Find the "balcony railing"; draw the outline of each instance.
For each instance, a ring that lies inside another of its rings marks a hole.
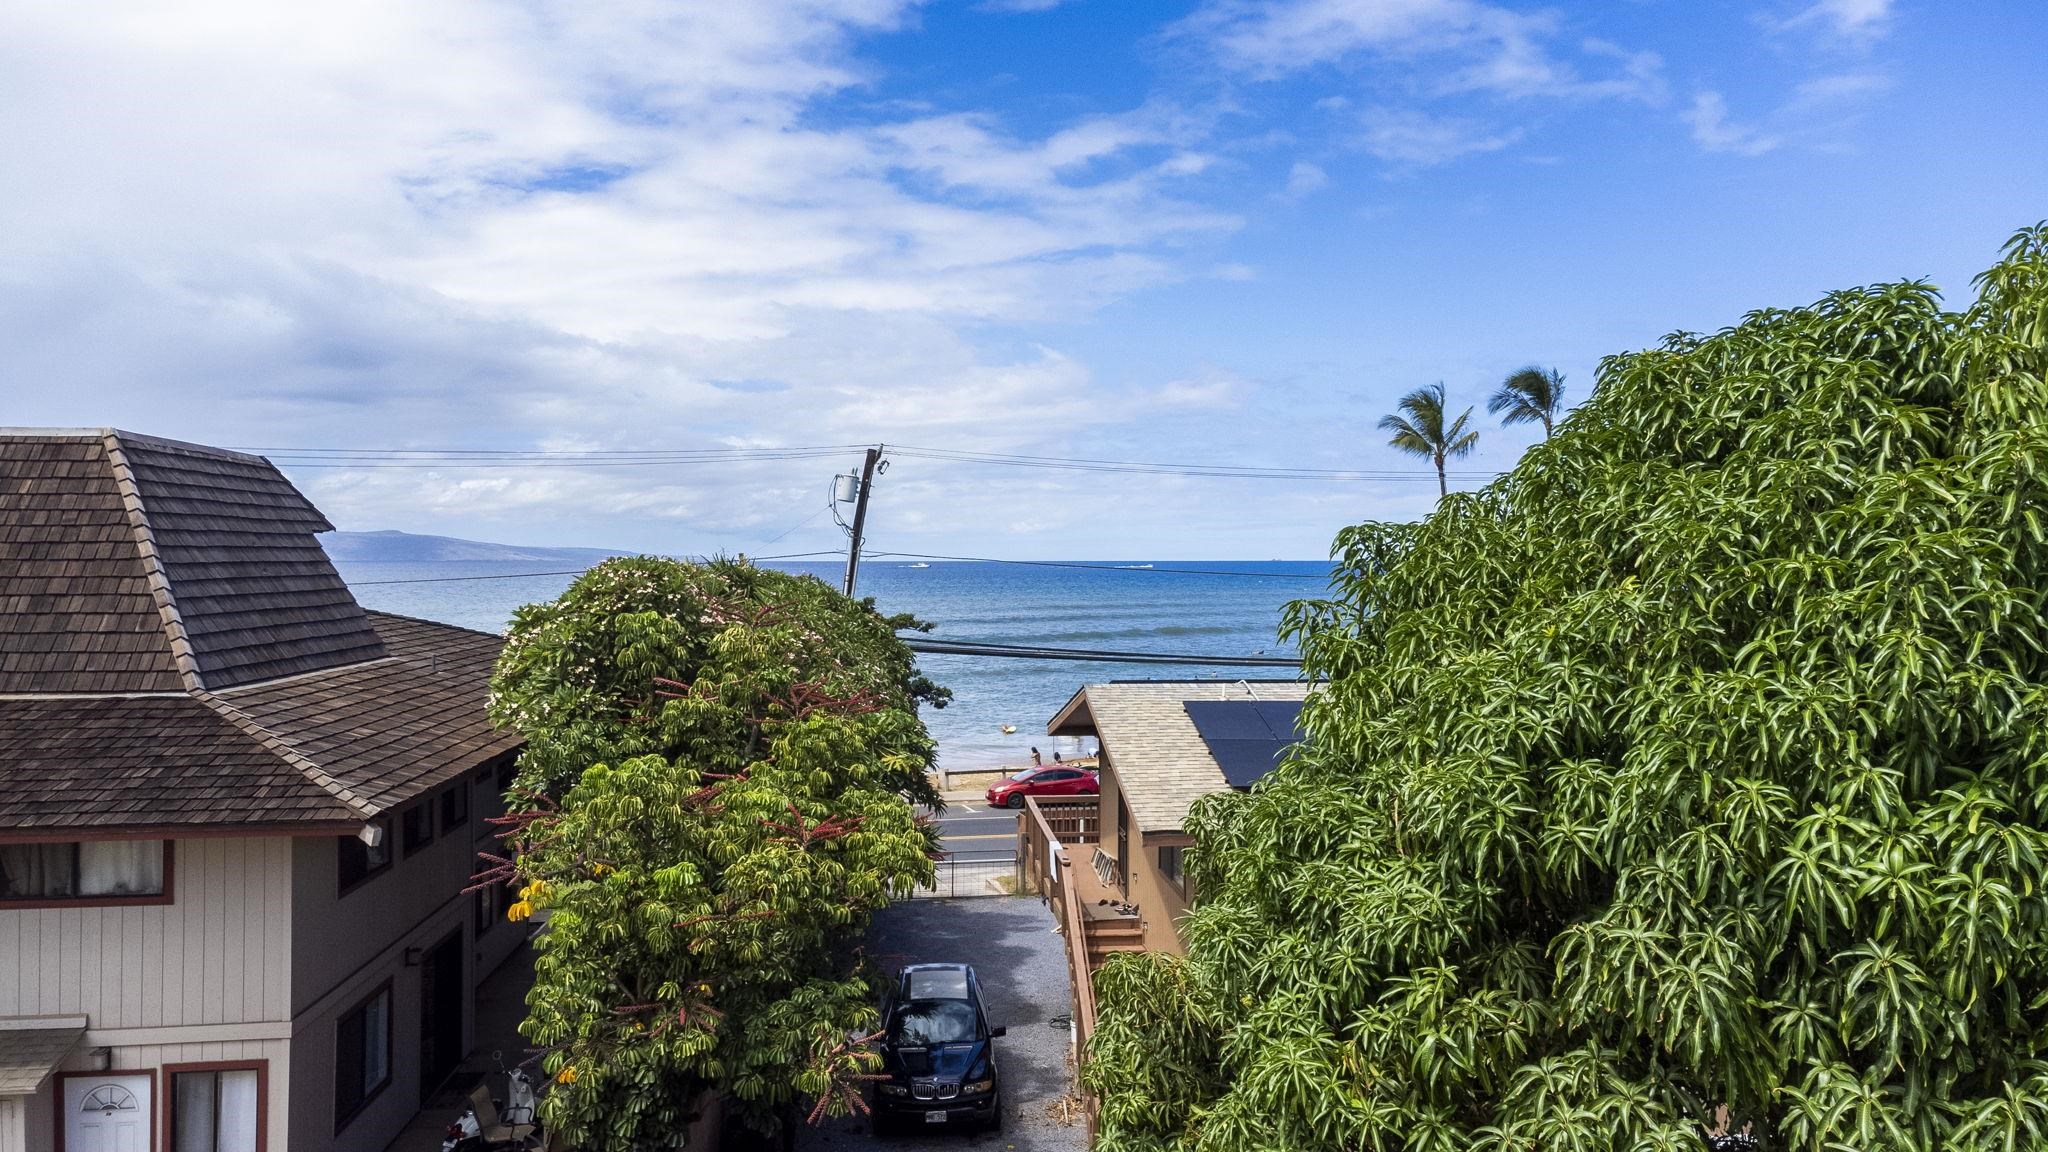
[[[1070,852],[1067,845],[1094,845],[1099,833],[1099,810],[1096,798],[1074,799],[1028,797],[1018,822],[1020,878],[1049,903],[1063,938],[1074,1004],[1072,1037],[1074,1062],[1077,1070],[1085,1059],[1097,1020],[1083,902],[1072,857],[1080,855],[1079,847]],[[1090,1147],[1095,1137],[1097,1102],[1076,1082],[1087,1123]]]

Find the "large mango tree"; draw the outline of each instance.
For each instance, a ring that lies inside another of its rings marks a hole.
[[[1103,1014],[1086,1077],[1101,1097],[1104,1149],[1227,1152],[1360,1149],[1618,1152],[1712,1148],[1985,1152],[2048,1147],[2048,326],[2048,228],[2019,233],[1961,311],[1922,282],[1857,289],[1604,361],[1593,396],[1498,483],[1450,498],[1422,524],[1365,524],[1340,534],[1333,595],[1290,609],[1309,674],[1328,680],[1306,711],[1312,736],[1296,757],[1250,794],[1210,797],[1191,818],[1197,909],[1185,923],[1188,956],[1114,958],[1099,976]]]

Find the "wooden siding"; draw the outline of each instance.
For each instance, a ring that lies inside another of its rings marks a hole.
[[[161,1069],[164,1065],[233,1061],[237,1062],[268,1061],[266,1136],[268,1149],[290,1149],[288,1119],[288,1084],[283,1072],[289,1065],[290,1043],[278,1040],[119,1046],[112,1048],[111,1070],[115,1072]],[[54,1120],[53,1080],[28,1101],[28,1148],[32,1149],[53,1148],[52,1128]],[[158,1152],[165,1152],[164,1128],[171,1088],[165,1078],[159,1075],[154,1104]],[[78,1050],[59,1069],[65,1071],[90,1071],[98,1068],[89,1050]]]
[[[175,901],[169,905],[94,908],[0,909],[0,1015],[86,1014],[93,1030],[285,1021],[290,1019],[292,841],[286,838],[208,838],[175,842]]]

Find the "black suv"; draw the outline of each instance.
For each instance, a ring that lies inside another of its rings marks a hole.
[[[993,1043],[1006,1029],[988,1025],[975,972],[967,964],[916,964],[904,968],[883,1009],[882,1072],[888,1079],[876,1082],[874,1121],[878,1133],[900,1120],[923,1128],[953,1125],[1001,1127],[1000,1085]]]

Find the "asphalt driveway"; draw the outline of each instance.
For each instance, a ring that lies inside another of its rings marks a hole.
[[[879,1148],[918,1152],[971,1148],[1002,1152],[1085,1152],[1085,1126],[1073,1108],[1071,1067],[1068,1058],[1070,998],[1062,942],[1047,908],[1032,897],[984,897],[963,899],[918,899],[896,902],[876,916],[869,936],[869,955],[891,969],[910,963],[961,961],[973,965],[980,977],[991,1024],[1006,1026],[1008,1034],[995,1042],[1003,1081],[1004,1121],[1000,1133],[969,1133],[958,1130],[878,1138],[870,1135],[865,1117],[831,1119],[799,1133],[796,1147],[803,1152],[841,1152],[848,1149]]]

